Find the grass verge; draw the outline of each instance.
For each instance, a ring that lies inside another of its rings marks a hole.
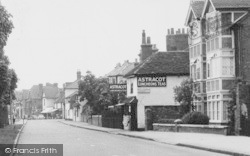
[[[3,128],[0,128],[0,144],[14,144],[15,139],[18,133],[22,126],[22,124],[18,124],[14,125],[9,125]]]

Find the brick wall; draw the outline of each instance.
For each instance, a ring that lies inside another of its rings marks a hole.
[[[174,35],[167,35],[166,37],[167,47],[167,51],[178,51],[187,50],[188,48],[188,34],[176,34]]]

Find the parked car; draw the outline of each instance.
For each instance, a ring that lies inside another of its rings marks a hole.
[[[45,119],[44,115],[40,114],[38,115],[38,119]]]

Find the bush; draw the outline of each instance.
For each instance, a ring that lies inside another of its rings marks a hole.
[[[183,124],[201,124],[208,125],[209,123],[209,117],[206,115],[200,112],[191,112],[189,113],[188,113],[182,117],[182,120]]]
[[[174,124],[174,121],[177,119],[160,119],[156,122],[159,123],[163,123],[170,124]]]

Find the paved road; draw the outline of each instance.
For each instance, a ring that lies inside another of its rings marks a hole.
[[[81,156],[85,155],[92,156],[167,156],[186,156],[188,155],[193,156],[197,155],[198,156],[223,155],[221,154],[215,153],[199,150],[163,144],[151,141],[144,140],[122,136],[100,132],[83,129],[69,126],[61,123],[56,120],[29,120],[24,128],[22,133],[20,137],[19,144],[63,144],[64,150],[64,156]]]

